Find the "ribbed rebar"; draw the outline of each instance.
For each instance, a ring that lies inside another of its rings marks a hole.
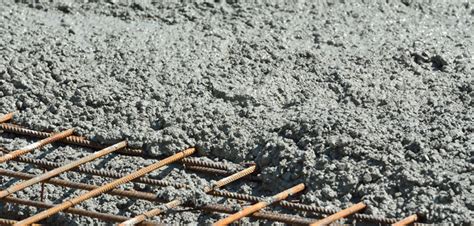
[[[266,211],[261,210],[261,211],[254,213],[249,216],[259,219],[264,219],[272,221],[281,222],[286,223],[292,225],[296,224],[299,225],[307,225],[313,221],[315,220],[313,219],[307,218],[291,215],[272,212]],[[218,212],[230,214],[235,212],[235,209],[232,208],[224,205],[218,204],[210,204],[202,207],[202,209],[212,212]]]
[[[216,175],[221,175],[225,176],[232,175],[233,173],[229,171],[218,169],[205,167],[199,166],[185,166],[185,170],[186,169],[194,171],[197,171],[209,174]],[[253,175],[248,175],[244,178],[246,179],[259,182],[261,181],[261,178],[257,176]]]
[[[339,211],[336,213],[326,217],[322,219],[320,219],[310,224],[310,226],[325,226],[330,224],[342,218],[344,218],[357,212],[367,207],[367,206],[364,202],[360,202],[356,204],[344,209]]]
[[[82,166],[77,167],[71,170],[73,171],[92,175],[111,178],[121,178],[127,174],[110,171],[104,170],[99,170],[88,167]],[[57,168],[61,166],[61,164],[44,160],[36,159],[21,156],[11,161],[21,162],[35,165],[43,168],[50,169]],[[159,180],[143,177],[134,180],[134,182],[137,182],[145,184],[161,186],[164,187],[168,186],[172,186],[178,188],[182,188],[187,186],[183,184],[175,183]],[[5,151],[6,150],[0,147],[0,152],[1,150]]]
[[[107,192],[108,194],[120,196],[129,198],[140,199],[150,201],[165,202],[165,200],[160,199],[156,194],[147,192],[135,191],[124,190],[118,189],[114,189]],[[71,188],[83,190],[92,190],[98,188],[99,186],[83,183],[74,182],[55,178],[52,178],[44,182],[51,184]],[[35,177],[35,175],[21,172],[9,171],[11,170],[0,169],[0,175],[28,180]]]
[[[51,136],[52,133],[48,132],[44,132],[28,129],[18,125],[7,123],[2,123],[0,126],[0,130],[11,133],[38,138],[45,138]],[[72,135],[60,141],[64,143],[71,144],[94,149],[102,149],[107,146],[98,144],[94,142],[90,141],[83,137]],[[143,155],[143,150],[126,148],[117,152],[128,155],[139,156]]]
[[[224,186],[235,181],[248,175],[249,175],[255,171],[256,167],[255,164],[254,166],[248,167],[248,168],[241,171],[233,174],[216,182],[211,186],[213,187],[205,188],[204,191],[206,193],[208,193],[213,190]]]
[[[65,212],[77,215],[100,219],[101,220],[111,222],[121,222],[128,219],[129,218],[121,216],[115,215],[102,213],[85,210],[72,207],[64,211]],[[22,205],[31,206],[44,209],[53,207],[54,205],[36,201],[22,199],[11,197],[6,197],[1,200],[3,201]],[[148,221],[147,224],[157,224],[156,222],[152,222]],[[13,224],[17,224],[21,222],[16,222]]]
[[[418,215],[416,214],[412,214],[414,215],[411,215],[391,225],[394,226],[404,226],[409,225],[413,223],[418,220]]]
[[[50,136],[42,140],[33,143],[19,149],[18,149],[0,157],[0,163],[5,162],[18,157],[19,156],[23,155],[32,151],[36,149],[38,149],[48,144],[53,142],[64,138],[71,135],[72,134],[74,130],[73,129],[69,129],[67,130],[53,134]]]
[[[0,225],[11,225],[17,222],[16,220],[15,220],[0,218]]]
[[[13,117],[14,113],[12,112],[13,113],[8,113],[0,116],[0,123],[1,123],[11,120]]]
[[[21,126],[9,123],[0,123],[0,130],[11,133],[27,136],[39,138],[45,138],[51,135],[51,133],[38,131],[25,128]],[[200,166],[219,169],[227,170],[232,168],[226,164],[217,162],[213,162],[203,161],[192,157],[188,157],[181,160],[181,163],[196,166]],[[95,149],[102,149],[106,146],[88,140],[84,137],[76,136],[70,136],[60,141],[62,142],[90,148]],[[143,150],[135,148],[126,148],[121,150],[116,153],[133,156],[140,156],[145,158],[149,158],[158,159],[158,157],[146,154]],[[241,166],[235,165],[238,168],[242,168]]]
[[[46,218],[54,214],[65,210],[84,201],[101,194],[111,190],[120,185],[124,184],[142,176],[166,165],[190,155],[195,152],[195,148],[191,148],[178,153],[173,155],[141,169],[113,181],[93,190],[69,200],[66,201],[49,209],[48,209],[28,218],[18,222],[14,225],[20,225],[31,224]]]
[[[266,198],[259,202],[247,207],[220,220],[213,224],[215,226],[224,226],[233,223],[233,222],[250,215],[257,212],[262,209],[274,203],[276,203],[286,198],[302,191],[305,189],[305,185],[302,183],[299,184],[281,192],[273,196]]]
[[[180,162],[189,166],[198,166],[211,168],[223,170],[230,170],[230,168],[227,164],[212,162],[204,161],[196,159],[190,158],[184,158],[186,159],[182,159]]]
[[[0,198],[5,197],[13,193],[35,184],[56,176],[64,172],[66,172],[80,165],[91,161],[108,154],[125,147],[128,143],[125,141],[116,144],[103,149],[92,154],[84,157],[80,159],[61,166],[54,169],[43,174],[17,184],[11,186],[4,190],[0,191]]]
[[[16,220],[15,220],[0,218],[0,224],[1,226],[6,225],[4,226],[11,225],[17,222]],[[30,225],[33,226],[41,226],[41,224],[32,224],[34,225]]]

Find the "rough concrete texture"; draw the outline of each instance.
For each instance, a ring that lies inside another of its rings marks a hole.
[[[242,1],[195,2],[186,4],[142,2],[124,4],[119,1],[100,3],[69,2],[28,5],[6,1],[1,5],[0,36],[0,112],[18,111],[15,121],[37,129],[57,129],[73,127],[94,140],[107,143],[127,138],[134,146],[142,146],[149,152],[156,155],[169,154],[190,146],[198,146],[200,154],[232,161],[257,161],[265,179],[262,190],[271,194],[303,181],[309,188],[302,198],[304,202],[322,206],[341,208],[361,200],[370,202],[368,213],[391,217],[401,217],[420,212],[431,222],[464,222],[474,219],[473,96],[473,28],[474,6],[468,1],[441,1],[434,3],[418,3],[406,0],[386,2],[311,3],[304,1],[270,3]]]

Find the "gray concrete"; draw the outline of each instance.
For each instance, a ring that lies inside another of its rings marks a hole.
[[[361,200],[371,203],[367,213],[390,217],[402,217],[416,212],[425,214],[429,222],[464,222],[474,219],[473,99],[473,4],[466,1],[443,1],[429,4],[410,1],[393,1],[389,3],[311,3],[303,1],[273,3],[266,6],[245,1],[203,2],[184,4],[161,4],[151,2],[126,4],[118,0],[105,3],[53,3],[32,5],[4,1],[0,8],[0,112],[18,111],[15,121],[36,129],[60,129],[75,127],[80,133],[100,142],[111,143],[125,139],[155,155],[166,155],[196,144],[201,155],[233,161],[256,161],[263,169],[264,182],[261,194],[271,194],[303,181],[309,188],[302,200],[316,205],[341,208]]]

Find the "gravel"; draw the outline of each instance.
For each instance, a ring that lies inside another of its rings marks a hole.
[[[18,111],[14,120],[31,128],[57,130],[73,127],[81,134],[101,143],[110,144],[124,139],[154,155],[168,155],[191,146],[197,146],[200,155],[237,162],[254,160],[262,169],[263,183],[259,194],[270,195],[303,181],[308,188],[301,201],[320,206],[341,208],[363,200],[371,205],[365,212],[390,217],[402,217],[419,212],[431,223],[451,222],[457,224],[474,220],[474,191],[473,78],[473,4],[466,1],[442,1],[435,3],[400,1],[365,3],[357,1],[345,2],[303,1],[266,3],[257,1],[200,1],[189,3],[157,3],[153,1],[72,1],[25,4],[6,0],[0,8],[0,112]],[[172,220],[186,222],[209,222],[209,218],[196,213],[178,213]],[[120,167],[132,167],[133,162],[125,162]],[[106,203],[95,200],[89,207]],[[115,212],[126,211],[115,206]],[[144,208],[134,207],[138,213]],[[76,223],[85,223],[72,217]]]

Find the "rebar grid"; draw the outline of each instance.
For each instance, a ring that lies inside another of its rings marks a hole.
[[[0,192],[0,197],[3,201],[49,209],[14,224],[16,225],[30,224],[61,211],[74,211],[78,214],[116,222],[127,222],[128,218],[114,215],[93,212],[72,208],[76,204],[93,197],[105,193],[127,197],[162,202],[157,196],[152,193],[114,189],[119,185],[131,181],[162,186],[173,186],[179,188],[187,188],[184,184],[174,183],[140,177],[145,174],[172,162],[179,161],[184,164],[185,168],[218,175],[232,175],[215,183],[213,187],[205,188],[204,191],[213,195],[249,201],[257,203],[217,222],[216,225],[225,225],[246,216],[279,221],[292,224],[302,224],[324,225],[346,217],[361,220],[388,224],[396,222],[396,225],[404,225],[414,223],[419,217],[415,214],[403,219],[398,222],[394,219],[356,213],[367,206],[362,202],[346,209],[339,211],[297,203],[289,202],[282,200],[290,195],[304,189],[304,185],[301,184],[278,194],[270,198],[261,198],[248,195],[216,190],[215,189],[245,176],[249,179],[260,181],[261,179],[252,175],[248,176],[251,172],[231,174],[237,170],[242,169],[242,165],[231,166],[224,163],[206,161],[190,158],[183,158],[192,154],[196,150],[188,149],[130,174],[124,174],[103,170],[98,170],[81,166],[81,164],[114,151],[121,154],[151,158],[157,158],[157,156],[150,156],[141,149],[131,148],[120,148],[97,155],[98,152],[74,162],[75,164],[62,166],[56,163],[28,158],[21,156],[45,145],[57,141],[100,150],[106,146],[90,141],[83,137],[72,135],[73,128],[59,133],[53,133],[30,130],[14,124],[4,123],[13,118],[13,113],[0,116],[0,130],[17,134],[41,138],[46,138],[20,149],[8,153],[0,157],[0,163],[11,160],[33,164],[48,169],[60,167],[42,175],[37,176],[0,169],[0,174],[28,180]],[[39,182],[55,184],[61,186],[89,190],[89,192],[55,206],[43,203],[13,198],[8,195]],[[103,177],[119,178],[103,186],[97,186],[56,179],[52,177],[71,170]],[[332,215],[318,221],[311,219],[296,216],[266,212],[260,209],[277,202],[282,207],[293,209],[328,214]],[[235,212],[224,206],[216,204],[200,207],[201,209],[228,213]],[[138,222],[143,222],[146,218],[161,213],[161,208],[157,208],[140,215],[144,218]],[[164,207],[171,208],[183,204],[183,200],[178,199],[167,203]],[[256,170],[254,165],[252,172]]]
[[[14,225],[20,225],[31,224],[46,218],[54,214],[67,209],[81,202],[111,190],[120,185],[129,182],[150,172],[171,163],[190,155],[195,152],[195,148],[191,148],[175,154],[158,162],[143,168],[114,181],[88,192],[77,197],[66,201],[61,204],[55,206],[42,212],[18,222]]]

